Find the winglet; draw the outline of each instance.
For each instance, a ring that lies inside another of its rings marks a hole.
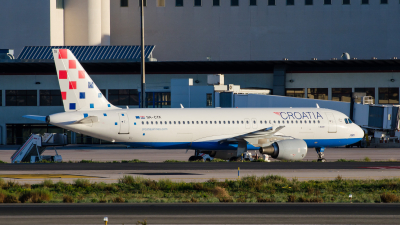
[[[182,104],[180,104],[181,108],[184,108]]]
[[[316,102],[316,107],[319,108],[320,108],[318,104]]]

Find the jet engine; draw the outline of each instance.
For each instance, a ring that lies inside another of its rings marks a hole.
[[[306,156],[307,152],[307,145],[305,141],[300,139],[288,139],[286,140],[278,141],[267,147],[261,147],[258,151],[262,154],[267,154],[271,156],[273,158],[281,160],[301,160]]]

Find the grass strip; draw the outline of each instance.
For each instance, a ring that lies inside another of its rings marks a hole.
[[[45,180],[41,183],[33,185],[17,183],[13,181],[6,181],[0,178],[0,203],[110,203],[186,203],[245,202],[251,203],[284,202],[348,203],[352,202],[363,203],[385,203],[400,202],[400,179],[368,180],[346,180],[339,176],[333,181],[300,181],[296,179],[290,180],[280,176],[272,175],[259,177],[253,176],[244,177],[239,180],[231,180],[219,181],[212,179],[203,183],[189,182],[173,182],[167,179],[158,181],[125,175],[116,183],[110,184],[91,182],[86,179],[77,179],[71,184],[60,181],[54,184],[52,180]],[[351,193],[352,198],[348,198]]]

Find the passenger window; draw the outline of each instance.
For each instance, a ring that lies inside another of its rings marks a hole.
[[[254,119],[253,123],[256,124],[256,121]]]
[[[205,125],[206,124],[209,122],[205,121]]]
[[[271,120],[270,119],[269,124],[271,124]]]
[[[246,121],[246,124],[249,124],[249,121]]]
[[[199,121],[196,121],[196,124],[199,124]]]
[[[201,121],[201,124],[203,124],[203,121]]]
[[[226,121],[228,122],[229,125],[230,123],[230,121]]]
[[[296,125],[298,123],[297,119],[296,121]]]
[[[180,123],[182,122],[178,121],[178,125],[182,124]]]
[[[278,121],[278,124],[280,124],[280,121]]]
[[[170,120],[169,122],[170,126],[172,124]]]
[[[144,121],[142,121],[142,125],[144,125]]]
[[[273,123],[276,123],[276,121],[273,121]]]
[[[302,121],[300,119],[300,124],[302,124]]]
[[[242,124],[245,122],[241,121],[241,125]]]
[[[175,126],[176,125],[176,121],[174,121]]]
[[[239,124],[239,121],[237,121],[237,124]]]
[[[149,123],[147,120],[146,122],[147,126]]]
[[[292,119],[291,123],[293,124],[294,123]]]
[[[226,124],[226,121],[223,121],[223,124]]]
[[[311,120],[309,122],[311,125]]]
[[[306,119],[304,122],[305,123],[307,123]]]
[[[315,124],[316,123],[314,119],[313,123]]]
[[[214,121],[214,124],[217,124],[217,121]]]
[[[262,124],[262,121],[260,119],[260,124]]]
[[[155,124],[157,125],[158,123],[156,120]]]
[[[318,122],[319,123],[320,123],[319,119]]]
[[[219,124],[221,124],[221,121],[219,121]]]
[[[151,125],[153,125],[153,121],[151,121]]]
[[[232,124],[235,124],[235,121],[232,121]]]
[[[184,124],[185,124],[185,121],[181,122]]]
[[[188,126],[190,123],[190,121],[187,121]]]

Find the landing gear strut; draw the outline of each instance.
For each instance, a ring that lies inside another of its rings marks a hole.
[[[324,153],[325,147],[318,147],[320,148],[315,148],[318,155],[318,162],[326,162],[326,160],[327,159],[323,158],[324,157]]]

